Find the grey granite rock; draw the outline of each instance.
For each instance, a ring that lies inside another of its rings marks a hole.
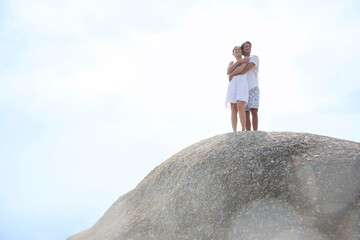
[[[153,170],[135,189],[120,197],[97,222],[93,227],[70,237],[69,240],[140,240],[155,239],[159,240],[182,239],[198,240],[219,239],[360,239],[360,143],[353,142],[305,133],[277,132],[240,132],[215,136],[194,144],[174,155]]]

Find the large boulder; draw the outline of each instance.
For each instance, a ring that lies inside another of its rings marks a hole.
[[[183,239],[217,239],[221,240],[232,239],[360,239],[360,143],[352,142],[313,134],[282,132],[240,132],[220,135],[195,143],[174,155],[153,170],[135,189],[120,197],[107,211],[93,227],[70,237],[69,240],[140,240],[155,239],[160,240]]]

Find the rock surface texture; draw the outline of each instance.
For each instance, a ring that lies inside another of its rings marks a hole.
[[[174,155],[153,170],[135,189],[120,197],[107,211],[93,227],[70,237],[69,240],[144,240],[153,239],[160,240],[183,239],[195,240],[276,239],[360,239],[360,143],[352,142],[313,134],[282,132],[239,132],[215,136],[192,145]]]

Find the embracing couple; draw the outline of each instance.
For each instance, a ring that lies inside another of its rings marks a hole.
[[[250,131],[252,126],[254,131],[257,131],[258,127],[259,90],[258,78],[259,64],[259,58],[255,55],[250,55],[252,44],[248,41],[239,46],[234,47],[233,51],[233,55],[236,59],[236,62],[230,62],[227,72],[229,78],[229,82],[226,100],[226,105],[230,104],[231,108],[231,120],[233,131],[237,132],[237,115],[239,115],[242,131]],[[250,117],[250,112],[251,114],[251,120]],[[241,56],[244,55],[244,58]]]

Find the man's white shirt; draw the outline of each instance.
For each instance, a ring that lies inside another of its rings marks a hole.
[[[250,90],[256,87],[259,87],[259,81],[258,77],[259,67],[259,60],[258,56],[254,55],[250,55],[249,58],[249,63],[252,62],[256,65],[251,69],[249,70],[247,74],[249,90]]]

